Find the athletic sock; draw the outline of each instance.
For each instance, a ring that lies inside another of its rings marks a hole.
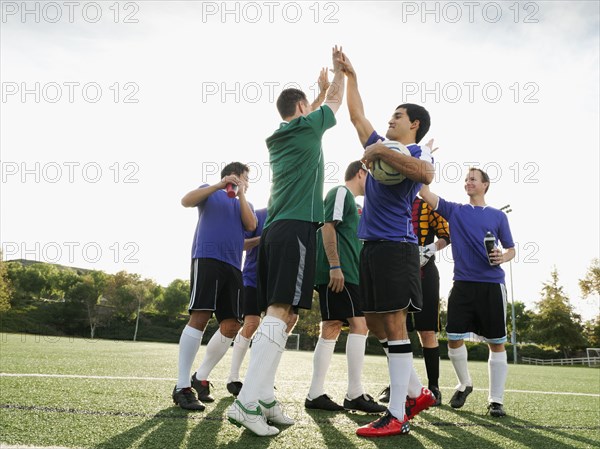
[[[414,362],[410,374],[407,391],[407,395],[411,398],[417,398],[421,393],[423,386],[417,373],[414,367]]]
[[[401,421],[403,420],[405,413],[405,404],[407,393],[409,380],[413,366],[413,361],[410,340],[398,340],[396,341],[388,341],[389,352],[388,357],[389,372],[391,389],[390,400],[388,407],[389,412],[395,417]]]
[[[201,380],[207,380],[212,370],[225,354],[230,346],[233,339],[226,337],[221,334],[220,329],[217,329],[208,343],[206,347],[206,353],[196,373],[196,379]]]
[[[350,399],[354,399],[363,394],[364,394],[364,388],[362,384],[362,374],[364,362],[366,341],[367,337],[366,335],[352,333],[348,335],[346,346],[346,351],[348,375],[348,384],[347,397]]]
[[[335,348],[336,340],[327,340],[320,337],[315,348],[313,356],[313,370],[310,388],[308,394],[308,398],[312,400],[324,394],[324,384],[327,372],[331,362],[333,353]]]
[[[227,383],[238,381],[240,381],[240,369],[245,356],[250,344],[251,340],[241,335],[239,332],[233,344],[232,358],[230,372],[229,377]]]
[[[388,342],[387,338],[385,339],[379,340],[385,353],[386,357],[389,355]]]
[[[277,368],[278,363],[276,363],[281,356],[279,349],[284,349],[287,336],[286,331],[286,323],[278,318],[271,316],[265,316],[260,325],[254,337],[251,351],[249,364],[245,379],[244,385],[238,396],[238,400],[245,406],[249,406],[253,408],[257,406],[261,390],[261,386],[266,388],[265,383],[273,382],[274,376],[270,371]],[[272,390],[273,384],[267,386]]]
[[[468,369],[467,361],[468,359],[468,354],[467,349],[465,344],[464,344],[458,348],[448,348],[448,355],[451,361],[455,371],[459,384],[456,388],[457,390],[464,391],[467,386],[472,386],[472,381]]]
[[[191,387],[191,382],[190,374],[193,363],[200,346],[203,334],[203,332],[188,325],[186,325],[182,332],[179,343],[178,374],[177,389]]]
[[[488,362],[489,382],[489,394],[488,401],[503,404],[503,398],[506,379],[508,370],[507,355],[505,351],[499,352],[494,352],[490,351]]]
[[[260,387],[259,394],[259,399],[266,403],[272,403],[275,399],[275,391],[274,387],[277,370],[281,360],[283,354],[285,350],[288,334],[285,335],[285,340],[281,342],[277,349],[277,353],[273,361],[273,363],[269,371],[269,376],[267,377],[267,381],[263,383]]]
[[[423,348],[423,353],[425,364],[428,380],[428,386],[430,389],[434,387],[438,388],[439,376],[440,359],[439,352],[439,346],[433,348]]]

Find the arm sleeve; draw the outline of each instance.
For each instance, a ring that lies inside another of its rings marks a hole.
[[[306,122],[313,130],[320,138],[325,132],[325,131],[335,126],[336,122],[335,115],[328,105],[323,105],[318,109],[312,112],[305,117]]]
[[[499,235],[499,239],[502,244],[503,248],[506,249],[512,248],[515,246],[510,228],[506,214],[502,212],[502,215],[500,223]]]

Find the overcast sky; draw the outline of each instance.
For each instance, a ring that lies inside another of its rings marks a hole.
[[[221,2],[1,2],[1,153],[2,167],[0,232],[5,259],[27,258],[113,272],[127,269],[167,286],[173,279],[189,277],[190,250],[198,213],[180,206],[181,196],[204,182],[216,183],[222,165],[237,160],[250,164],[252,185],[247,195],[256,208],[266,207],[269,191],[268,156],[264,140],[280,123],[274,102],[283,86],[299,86],[313,99],[320,67],[331,66],[331,46],[342,45],[356,69],[367,116],[381,134],[396,106],[404,101],[423,104],[432,114],[432,126],[426,138],[435,138],[437,175],[431,190],[452,201],[467,202],[462,183],[468,166],[477,164],[488,171],[493,182],[486,199],[493,207],[512,206],[509,219],[519,255],[513,263],[514,298],[532,308],[554,266],[573,305],[588,319],[598,312],[598,298],[581,299],[578,284],[594,257],[599,257],[599,2]],[[346,165],[363,154],[344,105],[337,116],[338,125],[325,136],[326,191],[342,182]],[[452,267],[449,250],[439,262],[443,298],[451,287]]]

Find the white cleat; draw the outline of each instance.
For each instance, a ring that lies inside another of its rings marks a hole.
[[[275,424],[286,425],[291,425],[295,424],[294,419],[285,414],[280,402],[276,400],[268,404],[264,402],[259,400],[264,415],[267,420]]]
[[[229,421],[238,427],[243,426],[254,433],[259,436],[273,436],[278,434],[280,431],[276,428],[268,425],[266,419],[261,410],[260,406],[256,407],[256,410],[251,410],[243,406],[240,401],[236,399],[232,405],[227,409],[227,416]]]

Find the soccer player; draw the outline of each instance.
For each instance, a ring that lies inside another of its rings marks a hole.
[[[185,195],[180,202],[185,207],[197,207],[199,216],[192,247],[191,291],[189,308],[190,318],[180,337],[179,354],[178,381],[172,393],[173,401],[183,409],[204,410],[204,402],[212,402],[208,375],[223,356],[240,327],[239,322],[240,314],[239,305],[243,290],[241,264],[245,230],[254,230],[258,221],[245,196],[248,185],[249,167],[239,162],[233,162],[224,167],[221,173],[222,180],[213,185],[205,184]],[[201,342],[207,323],[214,313],[219,324],[219,328],[208,343],[205,356],[199,368],[190,379],[190,371]],[[236,197],[229,198],[225,190],[228,183],[238,186]],[[192,388],[198,392],[199,401]]]
[[[349,410],[377,413],[385,412],[386,407],[376,403],[371,396],[365,393],[361,380],[368,329],[361,309],[358,271],[359,255],[362,244],[357,237],[357,231],[359,216],[355,198],[364,194],[367,169],[361,161],[355,161],[348,166],[345,173],[345,185],[335,187],[329,191],[324,202],[325,214],[325,223],[317,234],[317,271],[315,283],[319,296],[322,321],[319,339],[314,352],[312,381],[305,403],[306,408],[332,411]],[[348,370],[348,384],[347,393],[342,406],[334,402],[324,391],[324,382],[332,357],[337,339],[341,332],[343,323],[349,325],[349,333],[346,345],[346,351]]]
[[[467,350],[463,340],[472,332],[483,337],[489,346],[489,358],[488,362],[489,382],[488,410],[493,417],[506,416],[503,406],[503,397],[508,368],[505,349],[506,335],[506,301],[505,274],[500,265],[513,259],[515,255],[514,243],[506,214],[486,204],[485,197],[490,185],[490,177],[481,169],[471,168],[465,180],[465,190],[470,199],[468,204],[453,203],[438,197],[425,185],[420,193],[421,197],[449,222],[452,232],[452,252],[454,260],[454,284],[448,299],[448,313],[446,329],[448,337],[448,354],[454,368],[459,383],[450,401],[452,408],[461,408],[474,387],[467,366]],[[488,256],[484,240],[487,232],[491,232],[502,245],[504,251],[495,246]]]
[[[232,362],[229,377],[227,383],[227,389],[232,395],[237,396],[243,385],[240,379],[240,368],[253,336],[260,323],[260,314],[257,297],[257,271],[258,247],[267,215],[267,208],[255,210],[258,222],[257,227],[253,232],[246,232],[244,247],[246,254],[243,271],[244,290],[243,325],[234,342],[232,356]],[[323,68],[320,72],[317,82],[319,89],[319,94],[311,105],[311,110],[317,109],[324,102],[327,90],[330,85],[327,68]],[[294,313],[293,318],[289,321],[286,331],[288,335],[298,321],[298,315]]]
[[[435,253],[446,247],[450,242],[449,230],[447,221],[436,212],[432,210],[431,206],[418,197],[413,201],[412,212],[413,229],[418,239],[420,255],[421,275],[421,283],[423,295],[423,306],[421,312],[408,315],[407,322],[407,328],[409,332],[417,330],[423,350],[423,354],[428,380],[428,389],[435,395],[436,399],[434,406],[440,405],[442,401],[442,395],[439,389],[439,346],[437,335],[440,326],[439,319],[439,307],[440,303],[439,286],[439,273],[435,261]],[[389,402],[389,385],[382,393],[378,399],[382,402]],[[438,238],[434,243],[434,237]]]
[[[237,398],[227,412],[228,419],[238,426],[242,425],[260,436],[276,435],[280,430],[267,424],[267,419],[274,424],[293,424],[294,420],[285,415],[281,406],[274,396],[274,379],[288,336],[287,329],[294,316],[294,308],[311,308],[316,258],[316,228],[324,220],[323,205],[324,163],[321,140],[324,132],[335,125],[335,115],[343,98],[345,79],[341,69],[341,48],[334,47],[332,54],[334,77],[323,106],[313,111],[304,93],[297,89],[285,89],[277,99],[277,108],[283,120],[278,129],[266,140],[273,177],[267,217],[259,248],[257,290],[260,309],[267,312],[255,335],[245,382]]]
[[[364,207],[357,234],[365,242],[360,257],[360,282],[364,312],[369,329],[380,338],[387,339],[389,369],[391,388],[388,412],[375,421],[356,430],[357,436],[372,437],[407,434],[410,428],[409,419],[435,402],[435,398],[429,390],[423,387],[413,367],[412,351],[406,325],[407,312],[421,311],[422,298],[417,240],[411,222],[411,206],[422,184],[431,182],[435,173],[429,148],[417,145],[430,128],[430,115],[423,107],[413,104],[402,104],[395,109],[389,122],[386,137],[401,143],[409,149],[411,156],[401,154],[388,148],[379,141],[385,139],[377,134],[365,115],[361,97],[359,93],[356,73],[349,60],[345,56],[342,62],[348,85],[347,101],[351,120],[357,131],[360,142],[365,147],[364,160],[368,165],[377,159],[381,159],[406,176],[405,180],[395,185],[386,185],[379,183],[370,175],[366,182]],[[414,402],[406,401],[407,394]]]

